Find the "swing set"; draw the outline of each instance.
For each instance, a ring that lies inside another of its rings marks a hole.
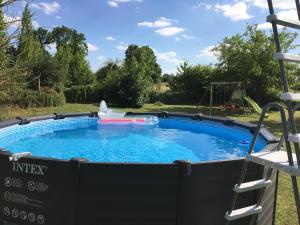
[[[210,95],[209,98],[210,105],[209,103],[210,109],[210,115],[212,115],[212,111],[213,107],[217,107],[222,111],[224,111],[229,110],[234,111],[238,109],[243,109],[243,111],[245,110],[244,97],[247,96],[246,93],[245,83],[241,82],[211,82],[209,87],[206,87],[206,89],[198,105],[198,106],[203,102],[209,92]]]

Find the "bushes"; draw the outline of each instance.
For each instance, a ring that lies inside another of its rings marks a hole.
[[[194,104],[198,103],[198,102],[200,98],[191,98],[185,93],[181,92],[177,92],[169,91],[162,93],[153,91],[153,92],[150,93],[150,98],[149,103],[155,103],[160,102],[164,104]]]
[[[28,107],[51,107],[62,106],[65,102],[65,97],[63,93],[61,92],[59,93],[54,90],[45,88],[39,91],[27,90],[22,93],[17,97],[13,103],[14,104],[27,108]]]
[[[264,94],[263,102],[262,100],[261,103],[262,105],[266,105],[267,103],[274,102],[282,102],[282,99],[281,101],[280,96],[282,92],[281,90],[269,89],[271,90],[267,90]]]
[[[1,121],[5,120],[8,114],[8,112],[7,107],[1,104],[0,105],[0,121]]]
[[[103,97],[102,88],[98,85],[87,85],[85,86],[81,85],[79,86],[74,86],[70,88],[65,89],[64,92],[66,99],[67,102],[72,103],[90,103],[99,102]]]

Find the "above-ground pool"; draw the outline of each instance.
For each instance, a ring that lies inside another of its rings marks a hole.
[[[224,216],[233,194],[232,189],[240,173],[243,158],[247,152],[256,126],[228,119],[193,115],[162,113],[146,113],[138,115],[155,115],[159,117],[159,124],[150,126],[136,125],[119,125],[97,124],[97,113],[57,115],[13,120],[0,123],[0,175],[0,225],[27,225],[31,224],[52,225],[202,225],[220,225],[225,223]],[[272,178],[274,184],[268,192],[263,201],[263,211],[258,217],[256,224],[269,225],[274,223],[275,198],[277,175],[274,171]],[[269,151],[277,148],[278,142],[266,129],[262,127],[254,151]],[[260,166],[251,164],[245,180],[254,180],[262,176],[264,169]],[[255,202],[257,195],[255,190],[242,195],[238,207],[249,206]],[[32,156],[23,157],[16,161],[9,161],[12,154],[21,152],[31,152]],[[244,218],[231,224],[246,224],[250,218]],[[133,116],[133,112],[127,114]]]
[[[189,160],[192,162],[201,162],[205,161],[231,159],[244,156],[248,150],[252,137],[252,133],[247,129],[234,126],[226,126],[217,122],[193,120],[186,118],[177,117],[169,118],[161,118],[158,125],[103,125],[97,123],[98,118],[84,117],[68,118],[62,120],[48,120],[35,122],[27,125],[22,126],[16,125],[0,130],[0,147],[8,150],[14,153],[28,151],[32,152],[33,155],[38,156],[62,159],[70,159],[74,157],[87,159],[94,162],[127,162],[150,163],[171,163],[176,160]],[[267,140],[262,136],[260,136],[255,147],[256,151],[263,149],[267,144]]]

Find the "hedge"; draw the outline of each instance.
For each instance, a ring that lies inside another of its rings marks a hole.
[[[39,90],[41,91],[27,90],[23,92],[17,97],[15,99],[13,103],[14,104],[27,108],[28,107],[53,107],[60,106],[64,105],[65,101],[65,97],[63,93],[61,92],[59,93],[52,89],[48,89],[47,88],[43,89]]]

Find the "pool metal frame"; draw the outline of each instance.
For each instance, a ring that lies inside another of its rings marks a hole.
[[[229,206],[233,195],[232,188],[238,179],[244,158],[193,163],[179,159],[172,164],[134,163],[95,163],[82,159],[62,160],[32,156],[22,158],[16,162],[9,162],[11,153],[3,149],[0,153],[0,180],[4,185],[0,185],[0,213],[0,223],[7,224],[33,224],[28,218],[12,217],[12,210],[25,211],[28,217],[30,212],[34,213],[37,224],[56,225],[159,225],[220,225],[225,223],[224,215]],[[225,118],[205,116],[201,114],[188,114],[161,112],[155,112],[139,113],[127,112],[126,115],[155,115],[161,118],[175,117],[188,118],[199,121],[203,120],[220,123],[226,126],[244,128],[254,133],[256,125]],[[263,201],[264,210],[259,216],[256,224],[263,225],[269,225],[274,224],[278,175],[275,171],[271,178],[274,184],[269,190]],[[0,129],[14,125],[24,125],[31,122],[52,119],[57,120],[74,117],[98,117],[97,112],[84,113],[58,114],[26,118],[19,117],[14,120],[0,122]],[[278,148],[279,140],[263,127],[259,133],[269,144],[261,151],[272,151]],[[265,172],[263,167],[252,164],[249,170],[246,180],[255,180]],[[240,202],[240,207],[248,205],[256,200],[258,192],[254,191],[242,195]],[[246,224],[249,218],[243,218],[234,224]],[[32,182],[36,185],[34,191],[30,190],[29,186]],[[9,186],[5,182],[8,178],[14,182]],[[6,206],[10,209],[10,215],[4,213]],[[21,188],[16,185],[20,180],[24,184]],[[12,197],[7,201],[7,191]],[[39,203],[33,204],[32,200]],[[44,222],[40,223],[42,217]]]

